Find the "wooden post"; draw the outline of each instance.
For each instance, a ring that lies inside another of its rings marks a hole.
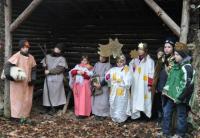
[[[33,0],[29,6],[23,11],[11,25],[10,27],[10,31],[12,32],[17,29],[20,25],[22,23],[24,23],[22,22],[28,18],[28,17],[34,10],[42,1],[43,0]]]
[[[4,6],[5,14],[4,12],[5,16],[5,57],[4,62],[7,62],[8,58],[11,56],[12,44],[12,35],[10,31],[10,27],[12,15],[12,7],[11,0],[6,0]],[[10,116],[10,86],[9,81],[5,80],[4,95],[4,116],[9,118]]]
[[[183,0],[182,12],[181,27],[180,35],[180,39],[179,41],[186,44],[187,43],[187,39],[189,28],[189,22],[190,18],[188,17],[190,17],[189,12],[189,1],[191,0]]]
[[[4,27],[4,1],[1,1],[0,4],[0,73],[1,73],[3,69],[4,55],[4,36],[5,32]],[[4,102],[3,103],[4,99],[3,101],[4,97],[4,81],[0,80],[0,116],[4,115],[3,114]]]
[[[180,27],[164,12],[166,11],[161,10],[163,9],[158,6],[160,5],[155,4],[157,3],[153,1],[155,0],[144,0],[149,7],[156,12],[156,13],[163,21],[174,33],[175,34],[179,37],[180,35]]]

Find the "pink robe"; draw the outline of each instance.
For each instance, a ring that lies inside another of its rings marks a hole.
[[[31,72],[33,67],[37,65],[33,56],[29,54],[29,57],[24,56],[19,53],[21,52],[18,52],[12,56],[8,61],[13,64],[14,64],[18,67],[24,70],[27,76],[26,80],[18,82],[16,81],[10,81],[10,95],[11,113],[11,117],[18,118],[25,118],[30,116],[30,113],[32,105],[33,90],[33,86],[29,86],[27,82],[31,81]]]
[[[77,116],[90,116],[91,110],[91,95],[90,82],[90,78],[93,74],[92,69],[92,67],[88,68],[86,66],[79,64],[81,65],[76,65],[76,67],[75,68],[71,70],[71,75],[73,76],[73,80],[72,87],[74,96],[75,114]],[[77,71],[80,70],[84,71],[84,74],[81,76],[77,74]],[[78,79],[79,77],[79,81]]]

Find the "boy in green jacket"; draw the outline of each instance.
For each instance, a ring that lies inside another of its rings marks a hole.
[[[187,130],[187,108],[193,91],[194,85],[193,80],[195,71],[193,69],[190,62],[191,62],[191,58],[188,54],[188,50],[186,45],[182,43],[178,42],[175,45],[175,50],[174,55],[175,53],[175,59],[176,63],[173,67],[169,73],[169,75],[165,86],[163,90],[163,95],[167,97],[167,99],[164,104],[163,109],[164,116],[163,117],[163,133],[167,138],[170,134],[170,125],[172,117],[172,114],[175,109],[177,110],[177,125],[176,136],[182,138],[180,137],[184,137]]]

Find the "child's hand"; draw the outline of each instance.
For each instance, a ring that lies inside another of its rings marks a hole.
[[[49,70],[45,70],[45,75],[48,75],[50,73]]]
[[[102,86],[98,83],[93,83],[94,86],[98,89],[102,88],[100,87]]]
[[[81,75],[85,73],[82,71],[77,71],[77,73]]]

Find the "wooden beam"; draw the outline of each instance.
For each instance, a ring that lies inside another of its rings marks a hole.
[[[180,35],[180,27],[167,15],[163,9],[158,6],[156,2],[153,1],[155,0],[144,0],[149,7],[160,17],[163,21],[174,33],[175,34],[179,37]]]
[[[12,7],[11,0],[6,0],[5,3],[4,7],[5,13],[4,12],[5,18],[5,57],[4,62],[6,63],[8,59],[11,55],[12,49],[12,35],[10,31],[10,27],[12,15]],[[10,84],[8,80],[5,80],[4,95],[4,116],[8,118],[10,117]]]
[[[37,6],[43,1],[41,0],[33,0],[29,6],[16,18],[18,19],[14,19],[16,20],[10,25],[10,31],[12,32],[18,28],[30,15],[34,10],[36,7],[37,9]]]
[[[186,44],[187,43],[187,39],[189,28],[189,22],[190,18],[189,9],[189,1],[191,0],[183,0],[182,13],[181,26],[180,37],[179,41]]]

